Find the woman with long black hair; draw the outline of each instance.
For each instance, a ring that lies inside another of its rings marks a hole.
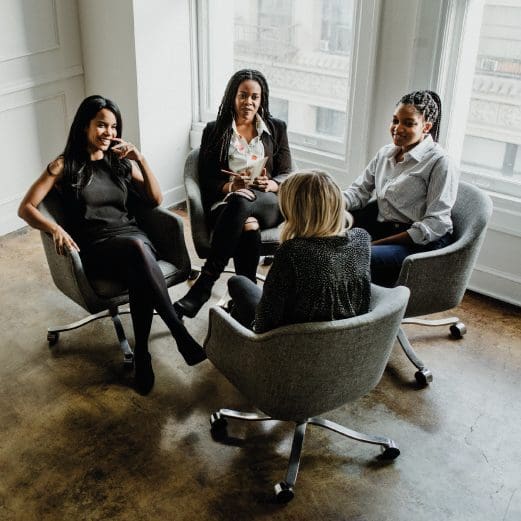
[[[119,108],[110,100],[98,95],[88,97],[80,104],[72,124],[64,152],[48,165],[46,169],[31,187],[21,202],[18,213],[30,226],[52,234],[57,252],[63,254],[72,249],[79,252],[86,271],[123,281],[129,287],[129,300],[135,339],[135,385],[140,394],[148,394],[154,385],[154,377],[148,343],[154,308],[158,312],[176,340],[179,351],[189,365],[195,365],[205,359],[204,351],[190,335],[178,317],[170,299],[163,275],[157,261],[155,248],[148,237],[138,226],[129,209],[135,197],[153,207],[162,203],[162,194],[158,182],[143,155],[134,145],[122,139],[122,120]],[[40,203],[52,189],[58,189],[66,210],[68,231],[45,217],[37,208]]]

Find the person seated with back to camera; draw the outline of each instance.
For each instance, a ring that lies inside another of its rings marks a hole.
[[[393,114],[390,130],[393,143],[382,147],[368,165],[365,170],[344,193],[348,209],[353,215],[354,225],[366,229],[372,237],[371,262],[371,277],[374,284],[391,287],[396,283],[404,259],[413,253],[438,249],[451,243],[453,227],[451,212],[457,196],[459,172],[445,150],[437,143],[441,118],[441,100],[435,92],[425,90],[412,92],[399,99]],[[372,202],[373,193],[377,201]]]
[[[368,312],[370,300],[370,236],[365,230],[358,228],[350,229],[352,222],[351,216],[345,211],[345,202],[340,188],[328,173],[318,170],[303,170],[290,175],[279,187],[279,202],[284,221],[281,236],[281,244],[275,253],[274,260],[262,289],[244,276],[232,276],[227,283],[231,299],[230,310],[232,316],[243,325],[258,333],[262,333],[284,325],[309,322],[339,320]]]
[[[92,95],[83,100],[77,111],[70,129],[64,152],[48,165],[46,169],[30,188],[20,204],[18,213],[29,225],[52,235],[57,253],[65,256],[68,250],[78,250],[87,274],[93,274],[111,279],[121,280],[128,288],[130,309],[135,339],[135,386],[140,394],[149,394],[155,381],[148,344],[154,309],[158,312],[176,341],[178,349],[188,365],[194,365],[204,360],[206,356],[201,346],[194,340],[178,317],[170,299],[164,277],[158,263],[156,249],[144,231],[140,229],[129,208],[138,200],[152,207],[158,206],[162,201],[161,189],[143,154],[132,144],[122,139],[122,117],[119,109],[113,101],[98,95]],[[52,189],[57,189],[66,211],[69,232],[45,217],[37,207]]]
[[[235,272],[255,282],[260,255],[261,238],[260,230],[275,227],[282,222],[277,200],[279,185],[291,171],[291,159],[285,123],[271,116],[269,109],[269,88],[265,77],[258,70],[243,69],[236,72],[229,80],[215,121],[207,124],[203,133],[200,150],[198,168],[204,208],[208,223],[213,230],[210,252],[199,277],[185,296],[174,304],[178,314],[193,318],[210,297],[213,285],[224,270],[230,258],[234,260]],[[263,159],[268,159],[262,174],[250,183],[250,167]]]

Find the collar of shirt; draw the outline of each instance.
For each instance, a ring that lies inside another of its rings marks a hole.
[[[434,142],[431,135],[429,133],[421,142],[404,154],[403,162],[405,162],[412,158],[417,162],[419,162],[423,159],[424,155],[432,149]],[[396,155],[400,147],[394,146],[390,148],[388,154],[388,158],[393,160],[393,163]]]
[[[261,138],[263,131],[270,135],[270,132],[267,126],[264,121],[259,114],[256,114],[256,121],[257,137]],[[237,130],[235,119],[233,119],[232,122],[232,128],[234,135],[241,137]]]

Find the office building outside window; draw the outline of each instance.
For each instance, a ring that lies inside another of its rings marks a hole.
[[[470,103],[461,160],[461,170],[472,172],[489,179],[489,187],[498,191],[521,194],[521,0],[484,0],[480,27],[471,27],[467,30],[480,30],[479,35]]]

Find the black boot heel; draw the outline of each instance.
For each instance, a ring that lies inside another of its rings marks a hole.
[[[184,316],[191,318],[195,317],[201,308],[210,298],[215,279],[204,273],[202,273],[184,297],[174,303],[174,307],[177,313],[180,318]]]
[[[142,395],[148,395],[154,386],[155,380],[155,376],[152,368],[151,357],[149,353],[145,353],[144,355],[135,357],[135,376],[134,381],[137,392]]]

